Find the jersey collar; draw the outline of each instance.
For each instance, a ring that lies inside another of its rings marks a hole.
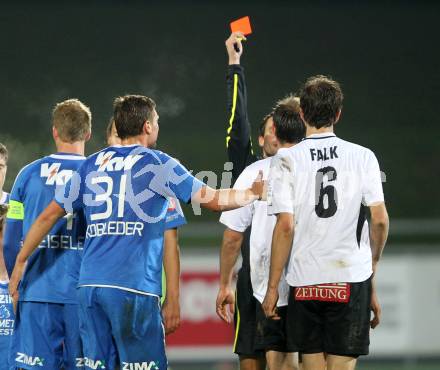
[[[333,133],[329,133],[331,132],[327,133],[313,134],[306,137],[305,140],[325,139],[328,138],[336,137],[337,136]]]
[[[119,148],[123,148],[138,147],[143,147],[139,144],[130,144],[126,145],[116,144],[115,145],[109,146],[109,148],[114,147]]]
[[[70,153],[58,152],[54,154],[52,154],[48,157],[55,159],[77,160],[81,160],[85,159],[85,157],[79,154],[75,153]]]

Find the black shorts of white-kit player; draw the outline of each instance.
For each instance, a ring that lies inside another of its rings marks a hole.
[[[257,301],[256,306],[256,324],[255,345],[255,349],[265,351],[289,352],[287,348],[286,333],[287,306],[277,307],[277,313],[280,318],[276,320],[266,317],[262,307],[261,303]]]
[[[287,344],[289,349],[305,354],[319,353],[323,352],[329,354],[354,357],[369,354],[369,348],[371,288],[371,277],[364,282],[341,284],[328,284],[291,288],[290,290],[287,317]]]
[[[247,358],[253,358],[264,357],[264,352],[255,348],[256,316],[256,305],[259,303],[253,295],[249,266],[243,266],[238,273],[238,276],[236,290],[236,298],[234,318],[235,328],[235,333],[233,351],[239,356]]]

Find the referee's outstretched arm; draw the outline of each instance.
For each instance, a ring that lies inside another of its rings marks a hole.
[[[242,40],[246,38],[239,32],[233,32],[225,43],[229,59],[226,82],[227,82],[227,110],[230,115],[228,122],[226,137],[226,144],[228,156],[228,160],[233,163],[232,173],[234,182],[246,167],[258,159],[253,153],[251,137],[251,129],[248,115],[247,102],[247,90],[245,80],[244,70],[240,63],[240,59],[243,52]],[[238,51],[234,49],[236,44]]]

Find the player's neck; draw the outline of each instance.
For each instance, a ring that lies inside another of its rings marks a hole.
[[[309,135],[319,134],[330,133],[334,133],[334,130],[333,125],[329,127],[316,128],[308,125],[306,125],[306,137],[311,136]]]
[[[84,155],[85,151],[85,142],[81,141],[81,142],[68,143],[64,142],[56,142],[57,152],[67,153],[83,155]]]
[[[284,148],[289,148],[295,145],[294,143],[290,143],[284,142],[286,143],[280,143],[279,145],[279,149]]]
[[[122,146],[133,145],[138,145],[146,147],[148,147],[148,141],[146,136],[144,135],[139,135],[137,136],[129,137],[122,140],[121,139],[121,144]]]

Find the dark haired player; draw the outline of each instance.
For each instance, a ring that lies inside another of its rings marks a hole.
[[[128,95],[116,99],[114,103],[114,116],[116,128],[123,145],[103,149],[87,158],[76,175],[40,215],[29,232],[19,253],[10,284],[10,294],[14,297],[27,260],[49,229],[69,211],[84,211],[86,218],[87,228],[80,273],[78,295],[80,304],[79,314],[86,367],[114,368],[114,364],[109,364],[115,349],[119,355],[121,368],[144,368],[158,370],[167,369],[162,321],[160,313],[161,279],[165,217],[169,196],[185,202],[196,202],[209,209],[219,211],[238,208],[261,198],[264,190],[260,175],[251,188],[241,191],[230,189],[215,190],[196,179],[178,162],[164,153],[152,149],[155,145],[159,134],[158,116],[153,99],[137,95]]]
[[[266,316],[277,320],[278,285],[288,259],[286,279],[290,287],[288,310],[287,337],[289,348],[301,352],[304,370],[354,370],[357,356],[368,354],[370,324],[373,329],[379,322],[380,308],[377,300],[373,279],[388,233],[388,217],[384,201],[379,164],[373,152],[361,146],[342,140],[334,135],[334,126],[340,118],[343,98],[341,88],[337,82],[325,76],[313,76],[306,81],[300,95],[301,116],[306,126],[306,139],[294,147],[280,149],[272,159],[267,198],[269,215],[276,215],[277,219],[273,235],[269,283],[263,306]],[[362,207],[368,207],[371,215],[370,231]],[[370,322],[371,309],[374,313],[374,319]]]
[[[179,300],[180,292],[180,252],[178,242],[178,228],[186,224],[186,220],[183,213],[181,206],[178,200],[174,198],[170,198],[166,216],[164,238],[164,249],[162,281],[162,295],[161,299],[162,307],[162,315],[166,334],[170,334],[177,330],[180,325],[180,304]],[[122,142],[117,133],[113,117],[112,116],[106,128],[106,141],[108,146],[121,145]]]
[[[293,355],[287,348],[285,328],[289,287],[283,276],[278,287],[279,296],[278,309],[281,320],[271,320],[266,318],[262,309],[261,304],[266,292],[269,273],[270,252],[272,235],[276,217],[267,215],[267,202],[260,201],[236,210],[224,212],[219,220],[230,229],[242,234],[252,224],[250,240],[250,271],[253,295],[256,299],[256,330],[253,339],[255,349],[265,352],[268,369],[289,370],[294,369],[294,360]],[[290,105],[280,104],[275,108],[272,114],[274,123],[274,128],[279,148],[286,148],[295,145],[304,138],[305,128],[299,114],[299,100],[297,97]],[[263,171],[263,179],[268,176],[271,158],[270,157],[257,161],[245,168],[233,187],[238,189],[247,187],[256,173]],[[228,258],[221,258],[222,262],[226,262]]]

